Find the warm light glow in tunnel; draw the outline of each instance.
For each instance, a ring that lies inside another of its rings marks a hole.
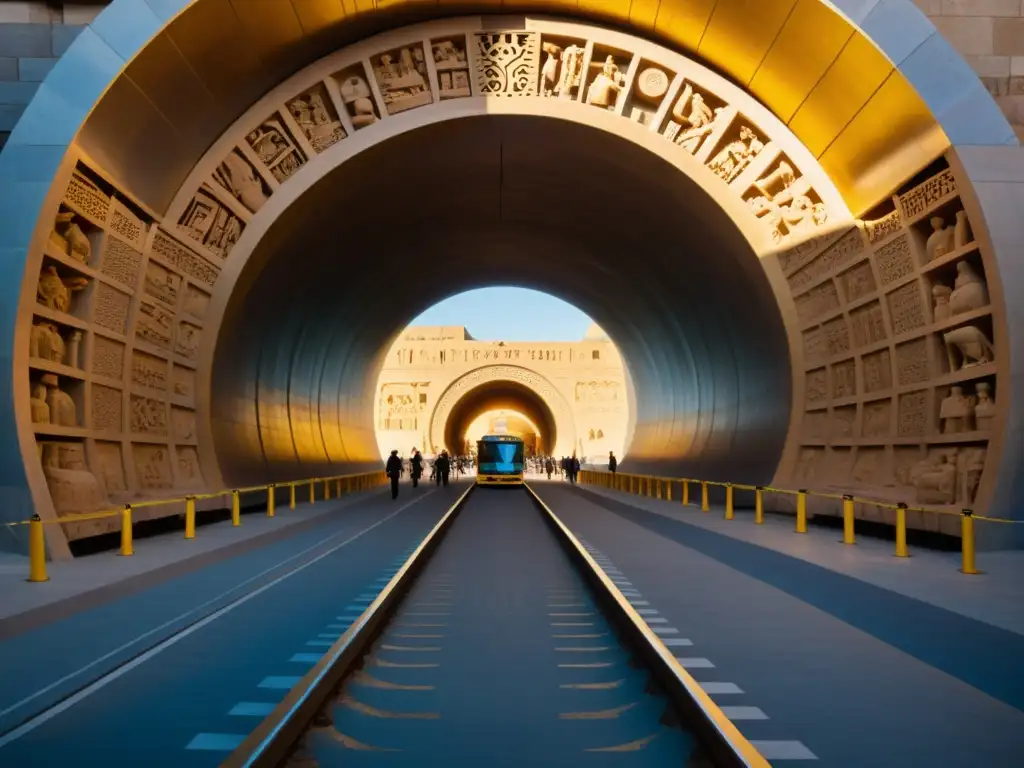
[[[534,422],[524,415],[514,410],[502,409],[491,409],[480,415],[469,424],[464,433],[464,439],[468,448],[473,449],[477,441],[486,434],[508,434],[522,438],[527,445],[527,452],[538,451],[543,437],[541,431]]]

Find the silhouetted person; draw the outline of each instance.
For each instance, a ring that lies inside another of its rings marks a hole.
[[[402,460],[399,458],[397,450],[393,450],[386,463],[386,473],[390,480],[391,487],[392,499],[396,499],[398,495],[399,480],[401,476],[403,468]]]
[[[413,487],[417,487],[418,483],[423,471],[423,459],[419,451],[415,450],[411,459],[410,459],[412,483]]]
[[[570,482],[575,485],[577,481],[577,477],[581,467],[579,459],[574,455],[569,460],[569,466],[568,470]]]
[[[447,486],[449,482],[449,478],[451,467],[451,460],[446,450],[443,450],[440,456],[438,456],[435,465],[437,485],[442,485]]]
[[[608,467],[609,471],[613,476],[616,472],[617,468],[617,460],[613,452],[610,451],[609,454]]]
[[[545,462],[544,466],[547,476],[548,480],[550,480],[552,476],[554,468],[554,465],[551,457],[548,457]]]

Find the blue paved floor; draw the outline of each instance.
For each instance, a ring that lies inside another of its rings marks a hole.
[[[361,672],[347,684],[332,706],[333,726],[311,732],[293,766],[313,758],[317,766],[514,766],[613,765],[617,766],[686,765],[696,749],[693,739],[683,731],[659,723],[668,701],[645,690],[647,674],[634,666],[592,601],[590,594],[532,504],[521,490],[477,490]]]
[[[346,546],[249,599],[124,674],[41,725],[0,748],[0,765],[22,768],[60,765],[217,766],[231,745],[253,729],[268,706],[277,703],[364,608],[454,500],[460,490],[454,487],[428,496]],[[230,582],[230,573],[238,577],[240,564],[223,563],[129,599],[132,610],[149,611],[151,622],[188,604],[181,593],[209,592]],[[104,648],[94,637],[113,625],[101,622],[95,612],[78,618],[74,637],[53,633],[56,649],[41,642],[33,649],[23,637],[23,653],[31,653],[36,664],[57,657],[76,640],[87,647]],[[395,509],[396,503],[385,497],[360,512],[350,536]],[[14,675],[2,685],[8,701],[31,684],[29,674],[21,675],[12,663]],[[108,622],[129,622],[145,627],[122,606],[109,608]],[[262,565],[275,561],[264,552],[245,560],[243,572],[249,574],[257,561]],[[398,503],[412,499],[410,488]],[[4,649],[5,665],[12,662]],[[347,537],[341,534],[332,546]]]
[[[782,590],[963,681],[1014,707],[1024,710],[1024,637],[1000,628],[829,570],[797,558],[643,510],[600,495],[586,493],[587,500],[647,529],[692,548],[728,566]]]

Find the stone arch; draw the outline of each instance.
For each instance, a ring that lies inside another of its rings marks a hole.
[[[771,138],[792,136],[791,153],[811,158],[810,164],[798,166],[805,176],[814,176],[814,189],[821,198],[834,192],[838,197],[834,209],[823,199],[829,221],[821,232],[804,232],[781,251],[742,197],[724,196],[702,161],[682,155],[665,159],[722,204],[756,254],[762,258],[781,312],[787,319],[787,338],[793,383],[791,403],[794,416],[787,430],[777,476],[792,478],[797,458],[814,454],[841,456],[846,448],[851,459],[860,447],[851,433],[821,435],[815,419],[802,414],[825,411],[825,421],[849,429],[863,428],[869,405],[875,401],[863,387],[870,351],[849,350],[853,368],[846,370],[845,349],[818,365],[810,362],[816,343],[811,332],[818,329],[824,337],[831,307],[821,314],[817,310],[832,300],[828,285],[842,304],[841,316],[848,321],[857,307],[847,307],[846,278],[831,272],[833,267],[857,266],[867,252],[872,259],[891,246],[885,257],[910,263],[910,273],[918,293],[924,292],[932,268],[920,263],[920,245],[913,245],[923,216],[934,208],[961,206],[971,221],[979,263],[989,280],[991,336],[997,361],[990,374],[997,379],[999,417],[984,439],[974,431],[969,442],[984,443],[989,453],[979,485],[975,507],[1008,509],[1019,480],[1017,453],[1003,450],[1004,439],[1024,417],[1010,395],[1020,341],[1024,319],[1003,303],[1000,282],[1013,281],[1021,266],[1015,262],[1015,204],[1007,205],[1005,182],[1018,148],[1010,147],[1012,132],[975,77],[907,1],[877,5],[850,2],[850,11],[843,16],[844,2],[836,5],[840,13],[812,3],[802,4],[822,15],[807,26],[806,40],[776,34],[787,22],[788,15],[746,23],[728,1],[711,18],[706,19],[697,38],[683,25],[672,26],[671,3],[651,23],[655,35],[722,68],[771,107],[772,113],[747,96],[744,108],[765,113],[761,126],[774,122],[786,129]],[[226,157],[215,152],[238,145],[237,136],[225,136],[189,175],[176,151],[188,151],[190,164],[210,142],[201,130],[172,132],[176,136],[188,134],[189,141],[166,143],[166,153],[155,153],[147,143],[155,137],[139,138],[140,144],[106,142],[115,127],[112,118],[135,102],[139,89],[120,69],[128,61],[147,54],[144,44],[151,34],[181,34],[212,6],[203,0],[188,4],[160,3],[160,15],[147,5],[132,4],[137,22],[128,36],[113,21],[129,4],[115,0],[56,66],[0,156],[0,177],[5,183],[2,205],[4,243],[15,262],[23,259],[27,267],[26,280],[8,280],[9,327],[14,328],[12,353],[13,409],[7,414],[14,426],[8,452],[21,455],[24,465],[15,462],[9,513],[20,518],[28,505],[50,518],[54,513],[42,471],[35,463],[38,430],[26,423],[30,394],[23,372],[29,366],[29,328],[36,277],[58,204],[77,193],[88,204],[90,184],[74,176],[79,164],[90,169],[100,194],[92,202],[104,197],[108,203],[98,227],[152,263],[178,275],[186,295],[196,288],[189,306],[204,313],[224,308],[227,299],[217,286],[227,276],[232,284],[242,275],[242,254],[255,251],[255,232],[270,234],[270,216],[282,215],[303,189],[311,187],[314,162],[282,184],[267,168],[263,179],[274,193],[258,214],[253,215],[230,257],[223,261],[204,235],[198,245],[173,231],[199,187]],[[149,476],[151,462],[142,455],[151,445],[168,465],[169,485],[181,487],[183,481],[206,486],[220,480],[211,440],[202,437],[210,411],[209,393],[203,389],[203,369],[210,370],[215,346],[203,328],[216,332],[216,324],[185,309],[185,296],[179,298],[181,314],[169,314],[133,288],[128,301],[130,317],[112,334],[99,334],[119,342],[150,322],[172,329],[165,342],[172,347],[165,357],[166,384],[176,395],[156,402],[168,423],[181,417],[180,424],[155,425],[157,436],[168,440],[151,442],[153,435],[134,435],[124,428],[109,440],[76,426],[52,431],[58,438],[84,439],[85,462],[95,474],[103,463],[102,453],[115,446],[124,477],[152,478],[156,484],[145,490],[154,494],[177,489],[159,487],[166,482],[159,472]],[[328,440],[321,416],[338,421],[348,419],[361,407],[362,399],[350,388],[331,404],[318,404],[317,423],[288,424],[289,459],[283,451],[284,442],[266,442],[273,430],[258,432],[265,459],[273,465],[285,459],[298,464],[315,455],[328,464],[358,461],[374,439],[356,426]],[[586,106],[577,102],[560,106],[547,100],[510,98],[497,94],[475,108],[488,115],[540,114],[609,132],[660,155],[666,155],[664,137],[631,121],[632,114],[581,112]],[[650,398],[651,391],[637,393],[639,403],[654,410],[634,432],[634,441],[689,450],[703,448],[693,437],[701,431],[691,427],[701,419],[687,416],[688,404],[669,388]],[[878,444],[891,452],[901,445],[900,440],[921,438],[919,443],[939,444],[928,435],[901,435],[899,409],[905,400],[926,421],[936,419],[934,406],[961,371],[932,375],[925,381],[890,387],[888,433]],[[321,161],[356,156],[370,145],[443,120],[442,111],[454,117],[473,113],[462,105],[441,102],[422,112],[384,118],[374,141],[368,132],[349,131],[349,138],[315,157]],[[118,412],[124,424],[137,412],[146,420],[154,413],[145,396],[135,394],[123,359],[121,388],[107,386],[115,379],[58,371],[74,380],[83,382],[83,411]],[[869,70],[879,84],[869,95],[844,102],[853,111],[852,115],[831,115],[828,89],[846,81],[842,73],[858,67]],[[821,50],[816,65],[822,73],[800,89],[784,74],[798,47],[812,43],[829,41],[834,51]],[[645,60],[640,48],[657,63],[663,63],[662,53],[627,41],[635,38],[607,31],[584,33],[573,32],[588,43],[629,49],[638,68]],[[276,87],[273,73],[252,80],[270,91],[257,105],[258,110],[272,103],[287,131],[297,130],[282,103],[302,74]],[[858,393],[844,398],[830,394],[824,409],[809,396],[845,377],[854,383]],[[882,325],[896,336],[895,315],[885,286],[875,286]],[[245,203],[227,198],[215,188],[213,196],[199,203],[224,209],[241,220]],[[919,294],[916,310],[926,321],[921,335],[936,343],[940,331]],[[665,362],[664,350],[647,349],[630,352],[652,370]],[[99,293],[126,293],[100,277],[91,276],[97,287],[87,303],[99,305]],[[348,52],[360,61],[384,43],[383,38],[364,41]],[[187,119],[196,112],[172,109],[169,100],[154,107],[165,119]],[[763,51],[764,72],[740,56],[730,59],[735,50]],[[909,23],[899,40],[880,33],[894,24],[893,13]],[[910,176],[940,154],[949,168],[936,168],[916,179]],[[179,368],[200,372],[192,384],[174,379]],[[714,427],[702,427],[705,438],[731,417],[725,413],[713,416]],[[804,105],[793,112],[785,107],[785,94],[797,94]],[[294,138],[300,149],[314,155],[311,139],[297,133]],[[445,23],[421,30],[426,37],[445,34]],[[527,19],[521,29],[541,30],[548,21]],[[177,398],[179,382],[185,391],[192,387],[188,408]],[[857,49],[873,66],[867,67],[843,51]],[[896,391],[901,387],[919,385],[925,396],[914,401],[914,391]],[[488,22],[479,19],[466,30],[489,31]],[[100,385],[121,395],[107,393],[108,403],[97,400]],[[870,211],[878,203],[891,207],[876,218]],[[371,88],[378,111],[384,105],[378,88]],[[872,30],[877,30],[883,55],[870,41]],[[239,110],[236,105],[211,111],[222,116]],[[625,76],[632,88],[639,72],[626,70]],[[658,129],[663,128],[665,113],[654,112]],[[95,360],[95,344],[85,344],[91,363]],[[942,71],[941,88],[932,86],[936,71]],[[84,323],[86,333],[93,333],[94,315]],[[194,109],[205,109],[205,96],[195,99]],[[688,349],[690,368],[700,350]],[[976,145],[946,150],[950,142]],[[193,435],[176,442],[170,432]],[[767,37],[776,42],[740,45]],[[929,363],[942,358],[940,353],[928,352]],[[769,221],[777,220],[773,211],[761,211]],[[653,466],[655,455],[637,457]],[[800,475],[806,479],[814,476],[805,466]],[[889,361],[890,378],[900,375]],[[144,377],[155,375],[144,367],[139,373]],[[223,126],[228,120],[217,118],[210,122]],[[686,65],[680,62],[674,71],[677,76]],[[254,159],[242,148],[243,160]],[[850,214],[867,215],[855,222]],[[188,178],[182,187],[176,184],[183,176]],[[729,85],[741,98],[744,91]],[[852,404],[853,421],[846,422]],[[146,235],[139,240],[139,224]],[[179,454],[179,447],[188,455],[184,460]],[[737,401],[752,395],[739,393]],[[885,111],[898,103],[895,113]],[[772,90],[781,81],[787,86]],[[895,342],[889,351],[899,352]],[[133,455],[139,446],[139,461]],[[898,193],[886,202],[887,194]]]
[[[565,398],[547,378],[534,371],[520,366],[502,365],[489,365],[477,368],[461,376],[449,385],[439,399],[430,417],[430,438],[432,448],[436,450],[446,444],[445,429],[453,410],[460,401],[477,388],[497,382],[508,381],[523,385],[538,396],[551,410],[557,429],[557,440],[552,451],[555,455],[570,455],[576,448],[576,426],[572,410]]]

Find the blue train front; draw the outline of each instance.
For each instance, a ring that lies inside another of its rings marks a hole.
[[[476,484],[481,485],[522,485],[524,481],[524,443],[522,439],[511,435],[486,435],[477,442],[477,469]]]

